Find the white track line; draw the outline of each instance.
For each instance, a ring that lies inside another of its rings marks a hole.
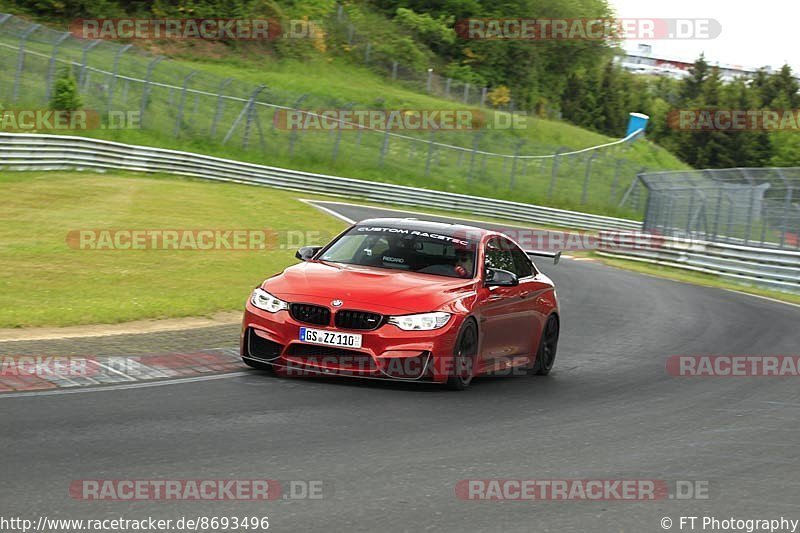
[[[315,203],[320,200],[312,200],[299,198],[300,201],[310,205],[315,208],[324,212],[349,224],[354,224],[356,221],[349,218],[333,210],[317,204]],[[326,202],[329,203],[335,203],[345,205],[358,205],[360,204],[348,204],[340,202]],[[368,207],[370,206],[359,205],[362,207]]]
[[[49,396],[98,392],[145,388],[198,382],[223,379],[249,375],[253,373],[246,371],[239,371],[230,373],[193,377],[164,380],[93,387],[84,387],[76,389],[64,389],[6,393],[0,393],[0,400],[13,398],[28,397]]]

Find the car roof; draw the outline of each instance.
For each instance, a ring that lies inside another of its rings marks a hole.
[[[467,225],[421,220],[414,218],[374,218],[360,221],[355,224],[358,226],[379,226],[420,231],[430,233],[437,233],[450,236],[459,233],[466,233],[483,236],[490,234],[494,235],[496,232],[482,228]]]

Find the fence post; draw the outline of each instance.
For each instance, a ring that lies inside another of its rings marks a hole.
[[[393,61],[392,70],[392,81],[396,81],[398,73],[398,63],[397,61]]]
[[[780,248],[784,248],[785,244],[785,238],[788,231],[788,221],[789,211],[791,210],[793,197],[793,188],[790,182],[786,178],[782,170],[780,169],[776,169],[779,176],[787,187],[787,191],[785,197],[781,226],[781,233],[779,243]]]
[[[183,118],[185,101],[189,82],[199,72],[195,71],[192,71],[184,77],[180,101],[178,108],[174,130],[174,137],[177,138],[179,137],[180,129],[180,124]]]
[[[164,59],[164,56],[158,56],[151,60],[148,64],[141,102],[140,103],[140,125],[144,124],[145,113],[150,91],[151,79],[153,71],[158,64]]]
[[[253,92],[248,100],[244,105],[242,110],[234,121],[223,140],[223,144],[226,144],[232,136],[234,131],[249,112],[250,111],[250,107],[254,105],[255,99],[261,91],[262,91],[267,87],[264,85],[259,85]],[[248,117],[248,124],[250,120],[250,117]]]
[[[450,92],[452,80],[449,76],[446,80],[445,91],[445,97],[449,98],[450,96]]]
[[[463,103],[468,103],[470,84],[466,83],[464,87],[463,99]]]
[[[223,94],[224,91],[232,81],[232,78],[225,78],[220,84],[217,94],[217,100],[215,112],[210,130],[209,137],[213,138],[216,134],[218,124],[223,112],[225,101]]]
[[[753,181],[745,169],[741,168],[739,171],[750,186],[749,195],[749,206],[747,216],[746,232],[744,242],[746,246],[749,241],[752,229],[754,204],[755,201],[754,196],[754,192],[755,186]]]
[[[472,151],[471,149],[469,172],[468,170],[467,179],[468,183],[472,182],[473,176],[475,159],[477,152],[479,144],[482,131],[477,131],[473,133]]]
[[[31,33],[41,26],[38,24],[34,24],[25,31],[20,38],[19,45],[19,49],[16,73],[13,88],[12,103],[17,101],[18,93],[24,66],[25,52],[25,46],[27,39]]]
[[[102,41],[98,39],[90,42],[85,45],[82,52],[81,69],[79,78],[78,83],[79,90],[83,90],[86,79],[86,73],[88,61],[88,53]]]
[[[371,47],[371,43],[369,41],[366,43],[365,56],[365,64],[368,64],[370,60]]]
[[[289,136],[288,156],[293,157],[294,147],[296,142],[297,136],[297,128],[292,126]],[[297,98],[292,105],[292,109],[298,110],[302,102],[307,98],[308,94],[304,94]]]
[[[560,162],[561,153],[567,149],[563,147],[557,148],[556,154],[554,154],[552,168],[551,179],[548,190],[548,200],[552,198],[558,173]]]
[[[433,153],[435,142],[435,136],[436,130],[431,130],[430,138],[428,142],[428,151],[426,160],[425,171],[425,175],[427,178],[430,174],[430,170]]]
[[[53,79],[55,72],[56,57],[59,47],[71,34],[68,32],[64,32],[54,43],[49,62],[45,92],[45,102],[49,102],[51,97],[53,84]]]
[[[487,87],[483,87],[481,90],[480,106],[484,106],[485,104],[486,99],[487,95]]]
[[[112,77],[110,82],[107,106],[107,111],[110,111],[113,104],[113,99],[118,73],[119,63],[123,54],[133,46],[129,44],[120,47],[115,54],[113,62],[113,66]]]
[[[518,158],[522,147],[525,144],[523,139],[516,144],[513,158],[510,177],[509,188],[513,190],[515,183],[516,174],[518,162]]]
[[[587,160],[584,179],[581,200],[581,205],[586,204],[587,200],[588,190],[588,186],[591,172],[592,164],[594,160],[598,156],[597,152],[593,152]]]
[[[612,181],[609,200],[609,204],[612,204],[616,198],[617,194],[617,190],[619,183],[619,179],[621,172],[622,165],[626,163],[627,159],[621,158],[616,160],[614,175],[614,177]]]
[[[426,90],[426,91],[429,95],[431,93],[432,85],[432,81],[433,69],[429,68],[427,71]]]
[[[390,128],[388,125],[385,131],[380,152],[379,166],[383,166],[386,155],[388,151],[389,146],[389,142]]]

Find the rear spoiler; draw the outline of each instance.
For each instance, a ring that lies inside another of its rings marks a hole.
[[[544,257],[553,259],[553,263],[557,265],[560,260],[562,252],[561,251],[553,252],[543,251],[529,250],[524,251],[528,256],[535,257]]]

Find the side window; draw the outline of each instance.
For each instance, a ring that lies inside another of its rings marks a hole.
[[[516,269],[515,272],[519,278],[523,278],[535,275],[536,271],[532,263],[526,254],[515,245],[512,252]]]
[[[513,255],[508,247],[504,246],[503,242],[498,238],[493,238],[486,244],[485,259],[485,267],[505,270],[516,273]]]

